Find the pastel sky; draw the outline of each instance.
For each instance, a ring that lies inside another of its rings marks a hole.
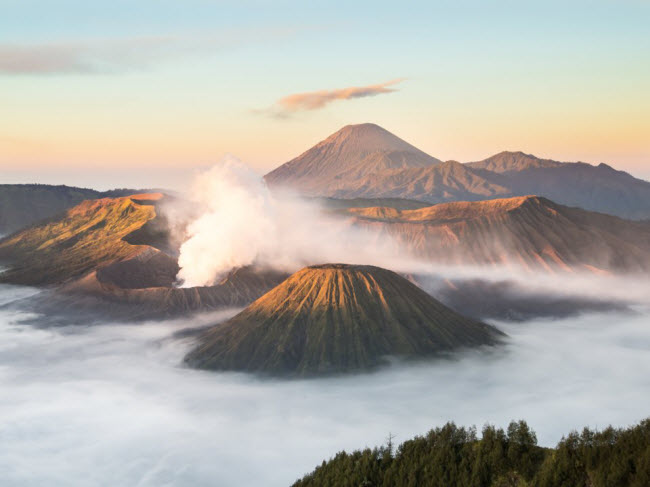
[[[262,173],[294,157],[345,124],[375,122],[441,160],[477,161],[502,150],[519,150],[562,161],[604,162],[650,180],[650,0],[551,0],[539,1],[469,0],[406,2],[301,1],[117,0],[0,0],[0,182],[40,182],[78,184],[103,188],[117,186],[168,186],[231,152]]]

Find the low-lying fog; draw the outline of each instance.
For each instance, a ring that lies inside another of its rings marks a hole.
[[[457,360],[388,368],[372,374],[306,381],[261,380],[241,374],[194,371],[179,365],[192,340],[172,338],[174,332],[227,317],[228,313],[194,319],[154,323],[40,328],[22,323],[30,315],[0,307],[0,468],[3,485],[155,486],[174,485],[287,485],[338,451],[382,444],[390,431],[399,442],[450,420],[465,425],[492,423],[505,427],[511,419],[525,418],[536,431],[542,445],[554,445],[566,431],[584,426],[629,425],[649,415],[647,403],[650,386],[650,310],[639,308],[639,314],[616,312],[584,315],[568,319],[505,323],[493,322],[512,337],[506,347],[498,352],[470,353]],[[0,287],[0,305],[30,295],[30,288]],[[47,325],[47,317],[40,317],[40,324]]]

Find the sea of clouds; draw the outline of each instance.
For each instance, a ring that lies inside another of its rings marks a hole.
[[[192,345],[192,338],[176,338],[180,330],[222,320],[233,314],[234,310],[182,320],[135,324],[109,323],[104,325],[48,327],[48,317],[37,317],[38,326],[23,324],[32,314],[0,306],[0,464],[3,486],[61,485],[72,486],[196,486],[287,485],[342,449],[352,449],[382,444],[390,432],[400,442],[450,420],[463,425],[491,423],[505,427],[511,419],[526,418],[543,445],[553,445],[572,428],[628,425],[648,416],[647,393],[650,388],[650,309],[637,307],[636,312],[593,314],[562,320],[541,320],[515,324],[495,323],[511,337],[503,350],[467,352],[457,359],[393,366],[374,373],[313,380],[264,380],[245,374],[198,371],[181,366],[182,357]],[[0,305],[28,296],[35,290],[4,285],[0,290]]]

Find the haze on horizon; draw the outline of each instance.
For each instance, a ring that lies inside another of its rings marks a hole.
[[[407,10],[388,2],[333,3],[189,1],[91,2],[68,0],[55,4],[33,0],[4,2],[0,26],[0,107],[0,166],[3,183],[26,182],[63,183],[103,188],[118,186],[174,186],[184,174],[210,166],[225,153],[233,153],[263,173],[291,159],[341,127],[351,123],[375,122],[440,160],[477,161],[503,150],[518,150],[561,161],[603,162],[650,180],[650,93],[650,40],[647,35],[650,3],[638,1],[511,2],[443,1],[413,3]]]

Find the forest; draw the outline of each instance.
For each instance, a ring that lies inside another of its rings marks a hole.
[[[562,438],[555,448],[545,448],[538,445],[536,435],[525,421],[512,421],[506,430],[489,425],[484,426],[479,437],[476,427],[460,427],[451,422],[407,441],[395,448],[391,434],[383,446],[350,453],[342,451],[293,484],[296,487],[320,486],[363,487],[415,487],[419,486],[462,487],[650,487],[650,417],[630,428],[607,428],[598,432],[585,427],[581,432],[574,431]]]

